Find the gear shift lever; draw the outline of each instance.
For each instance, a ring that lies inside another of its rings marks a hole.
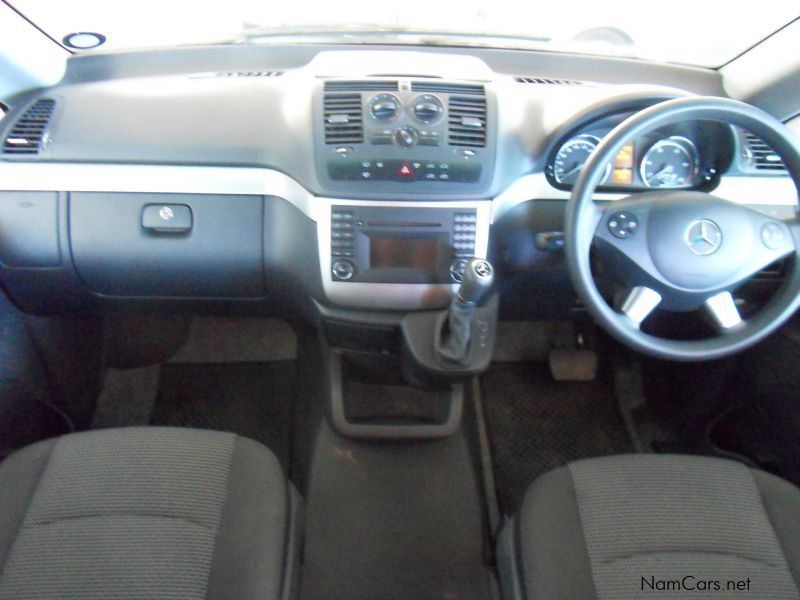
[[[473,307],[479,303],[492,286],[493,280],[493,268],[489,262],[483,259],[473,258],[466,263],[460,287],[453,301],[461,304],[465,306]]]
[[[473,258],[466,263],[461,284],[448,309],[437,321],[436,326],[434,344],[436,354],[442,359],[459,364],[465,364],[468,357],[470,343],[472,318],[477,306],[491,288],[493,281],[493,268],[489,262],[483,259]]]

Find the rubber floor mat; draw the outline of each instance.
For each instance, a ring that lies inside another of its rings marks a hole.
[[[512,514],[518,506],[527,487],[537,476],[574,460],[596,456],[631,452],[633,448],[610,386],[601,382],[566,382],[553,380],[545,364],[534,363],[494,363],[482,378],[483,400],[492,451],[497,492],[501,510],[506,514]]]
[[[271,361],[266,363],[214,364],[166,364],[162,367],[157,398],[150,420],[151,424],[229,431],[259,441],[272,450],[286,467],[288,463],[291,415],[294,386],[294,361]]]

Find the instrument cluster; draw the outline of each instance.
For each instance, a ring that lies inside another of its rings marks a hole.
[[[605,175],[598,187],[611,190],[684,189],[711,187],[730,161],[731,146],[729,133],[718,124],[705,122],[693,122],[665,130],[657,130],[632,141],[622,148],[612,161],[607,165]],[[613,119],[604,119],[602,123],[590,124],[560,139],[553,147],[547,165],[546,174],[552,184],[561,189],[572,189],[589,157],[604,137],[627,115]]]

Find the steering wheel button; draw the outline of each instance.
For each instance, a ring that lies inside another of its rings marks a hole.
[[[612,215],[608,222],[608,228],[611,234],[618,238],[622,239],[627,238],[634,234],[638,228],[639,223],[635,216],[631,213],[619,212]]]
[[[779,224],[775,222],[768,222],[761,228],[761,237],[762,241],[767,248],[774,250],[778,250],[783,246],[785,239],[785,235],[783,230]]]

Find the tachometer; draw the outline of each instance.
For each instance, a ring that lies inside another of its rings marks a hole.
[[[556,154],[553,165],[553,176],[558,183],[570,185],[576,182],[585,163],[600,141],[597,137],[583,134],[572,138],[563,144]],[[610,171],[611,165],[609,164],[601,184],[606,180]]]
[[[647,152],[642,159],[640,170],[641,177],[648,187],[666,187],[673,188],[691,186],[695,181],[698,169],[697,151],[695,145],[687,138],[680,136],[674,136],[657,141]]]

